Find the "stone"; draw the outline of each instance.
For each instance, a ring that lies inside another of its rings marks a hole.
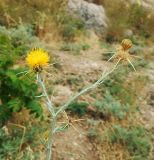
[[[102,5],[99,5],[82,0],[68,0],[68,8],[71,13],[75,14],[81,18],[84,22],[86,26],[87,29],[93,29],[97,32],[102,33],[106,32],[107,24],[108,24],[108,20],[106,16],[105,11]]]
[[[133,31],[130,29],[126,29],[124,32],[124,36],[127,37],[132,37],[133,35]]]
[[[60,85],[56,85],[58,86],[55,86],[55,92],[57,92],[53,95],[52,99],[56,105],[57,104],[60,105],[62,101],[63,102],[66,102],[72,94],[72,92],[69,87]]]

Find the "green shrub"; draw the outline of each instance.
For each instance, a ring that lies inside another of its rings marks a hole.
[[[102,85],[103,89],[105,86],[105,90],[106,88],[110,93],[111,95],[116,96],[116,97],[121,99],[124,103],[128,103],[132,100],[131,99],[129,92],[127,87],[126,89],[124,86],[124,83],[126,79],[129,72],[128,70],[121,68],[117,71],[117,72],[112,74],[109,78],[106,79]],[[122,92],[122,95],[123,93],[124,97],[120,97]],[[122,99],[123,98],[125,99]]]
[[[133,69],[128,67],[128,68],[120,66],[120,69],[112,74],[109,78],[106,79],[102,85],[102,91],[103,95],[106,90],[108,90],[112,96],[113,96],[117,99],[120,99],[121,103],[124,104],[129,104],[133,110],[134,109],[135,109],[137,104],[136,103],[136,98],[139,96],[138,93],[139,90],[143,89],[143,87],[147,82],[147,77],[142,75],[137,75],[132,78],[133,77],[131,77],[128,82],[128,76],[132,74],[129,72]]]
[[[94,139],[98,139],[100,143],[101,141],[102,143],[102,140],[100,134],[101,136],[100,127],[101,120],[87,119],[88,125],[90,126],[87,133],[88,138],[92,139],[90,140]]]
[[[151,146],[150,143],[150,139],[146,134],[146,132],[144,128],[140,126],[133,127],[127,128],[122,128],[122,127],[118,125],[114,125],[112,130],[108,131],[109,141],[112,143],[120,143],[126,147],[128,147],[127,148],[132,156],[134,157],[134,160],[140,159],[141,160],[148,160],[149,155]]]
[[[2,128],[0,128],[0,159],[2,160],[11,159],[11,160],[15,159],[26,160],[30,160],[39,159],[39,151],[36,150],[36,149],[40,143],[37,138],[39,138],[35,136],[37,135],[43,132],[44,129],[43,129],[39,127],[41,125],[36,125],[32,127],[27,126],[25,129],[27,130],[23,136],[23,128],[17,127],[19,126],[9,125],[9,130],[6,126]],[[31,152],[31,151],[27,149],[31,148],[33,151],[35,148],[35,153],[29,153],[30,152]],[[20,144],[21,145],[21,149],[20,146]],[[33,155],[31,156],[30,154],[31,154]],[[21,143],[22,141],[22,145]],[[20,147],[20,151],[19,150]]]
[[[82,115],[86,114],[87,111],[88,103],[84,102],[77,102],[75,101],[68,106],[68,110],[72,112],[73,113],[80,115],[78,116],[84,116]]]
[[[41,116],[42,114],[42,109],[40,105],[36,100],[36,95],[38,95],[38,91],[37,86],[33,81],[25,77],[18,78],[17,73],[27,70],[25,68],[23,69],[18,69],[18,66],[14,64],[18,59],[19,55],[24,53],[25,51],[25,44],[21,42],[21,45],[15,45],[15,39],[14,39],[10,37],[5,34],[0,33],[0,84],[0,125],[1,125],[7,120],[10,118],[13,112],[17,112],[21,110],[24,107],[29,108],[31,112],[36,114],[36,116]]]
[[[43,46],[39,40],[34,34],[34,30],[32,25],[19,25],[18,27],[14,28],[7,29],[6,27],[2,26],[0,26],[0,35],[2,35],[8,37],[10,41],[9,44],[10,42],[15,49],[16,47],[16,53],[20,53],[18,54],[23,55],[26,51],[28,48],[32,47],[36,47],[40,46],[44,47]]]
[[[81,33],[83,32],[84,34],[85,30],[85,26],[84,23],[79,17],[73,16],[66,12],[66,11],[64,12],[62,13],[64,14],[60,14],[59,17],[58,21],[57,23],[59,24],[59,28],[63,37],[65,38],[63,39],[70,41],[68,40],[73,40],[76,35]]]
[[[6,158],[11,156],[9,155],[16,155],[16,154],[18,150],[19,145],[20,145],[21,138],[20,136],[22,135],[18,135],[18,137],[15,137],[13,134],[13,137],[7,135],[4,131],[5,130],[0,129],[0,142],[1,140],[0,147],[0,159],[5,160],[3,159],[8,159]]]
[[[81,51],[84,51],[89,49],[90,47],[91,46],[86,43],[65,43],[61,46],[61,50],[65,51],[69,51],[75,54],[80,54]]]
[[[81,50],[81,46],[78,45],[74,43],[65,43],[61,46],[61,50],[65,51],[69,51],[75,54],[79,54]]]
[[[112,95],[108,92],[106,92],[102,101],[96,101],[96,104],[95,105],[97,109],[97,112],[101,112],[102,113],[106,116],[113,116],[119,119],[123,119],[126,115],[126,114],[129,110],[129,106],[127,104],[125,105],[121,104],[120,101],[114,99]]]

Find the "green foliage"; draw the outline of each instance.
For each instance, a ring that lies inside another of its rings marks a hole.
[[[88,121],[87,121],[89,126],[90,126],[88,130],[87,135],[90,139],[99,139],[99,142],[101,140],[100,133],[100,129],[99,131],[100,126],[99,125],[101,122],[101,120],[98,120],[88,119]]]
[[[0,69],[1,67],[0,74],[0,102],[1,100],[0,107],[0,125],[1,125],[7,120],[10,118],[13,112],[17,112],[19,111],[24,107],[28,108],[33,114],[34,112],[36,116],[41,116],[42,114],[42,109],[39,103],[37,102],[35,97],[38,93],[37,89],[37,85],[31,80],[25,77],[18,78],[17,73],[18,73],[27,69],[19,69],[18,66],[15,66],[15,62],[19,59],[18,58],[19,55],[24,53],[25,51],[26,46],[24,43],[26,42],[21,42],[20,45],[16,45],[16,43],[17,39],[6,35],[5,32],[3,35],[0,31]]]
[[[81,33],[84,33],[85,31],[85,27],[84,23],[79,17],[73,16],[69,14],[66,11],[64,12],[63,13],[59,15],[58,24],[59,24],[59,28],[63,37],[65,38],[63,39],[70,41],[68,40],[73,40],[75,36]]]
[[[40,153],[36,151],[36,147],[37,147],[39,142],[38,141],[36,138],[36,132],[38,135],[41,131],[40,127],[38,125],[31,127],[26,128],[26,132],[24,136],[23,141],[22,140],[23,134],[23,128],[21,128],[16,126],[15,128],[12,124],[12,128],[11,125],[8,131],[8,129],[5,125],[5,127],[0,129],[0,158],[1,160],[12,159],[16,159],[27,160],[38,159],[39,154]],[[35,153],[30,153],[28,152],[33,152],[27,149],[29,148],[34,149],[35,147]],[[20,151],[19,153],[19,148],[21,144],[21,142],[22,142],[22,146]],[[32,157],[29,155],[32,154]]]
[[[146,132],[144,128],[140,126],[133,127],[129,128],[122,128],[122,127],[118,125],[114,125],[112,130],[108,131],[109,141],[112,143],[120,143],[126,147],[134,158],[134,160],[148,160],[148,158],[150,151],[151,146],[150,143],[150,139],[146,134]]]
[[[119,101],[114,99],[112,95],[108,92],[106,92],[102,101],[96,101],[96,104],[95,105],[97,109],[97,112],[101,112],[102,113],[106,116],[113,116],[119,119],[123,119],[126,115],[129,110],[129,106],[126,104],[127,105],[122,105]]]
[[[147,60],[142,59],[138,60],[138,61],[134,63],[134,67],[138,69],[140,68],[144,68],[148,66],[149,62]],[[131,66],[130,65],[130,67],[131,67]]]
[[[2,35],[10,39],[6,42],[13,46],[14,48],[15,50],[16,48],[16,54],[18,53],[22,55],[26,52],[28,48],[33,47],[42,46],[42,45],[39,40],[35,35],[34,37],[34,30],[32,25],[19,25],[18,27],[14,28],[6,29],[6,27],[4,27],[0,26],[0,35]]]
[[[124,83],[127,77],[127,75],[129,72],[125,69],[120,68],[115,74],[115,72],[108,78],[104,81],[103,86],[106,89],[111,93],[109,94],[116,96],[121,98],[120,99],[122,100],[122,97],[119,96],[121,95],[121,93],[125,96],[124,98],[124,102],[127,103],[127,102],[129,103],[131,101],[129,91],[126,90],[126,88],[124,88]]]
[[[87,50],[91,47],[86,43],[65,43],[61,46],[61,50],[65,51],[69,51],[75,54],[80,54],[81,51]]]
[[[124,104],[129,104],[131,107],[136,106],[136,99],[138,95],[138,90],[142,89],[142,85],[143,87],[147,81],[145,76],[137,76],[139,75],[134,76],[134,78],[129,81],[131,82],[127,82],[126,79],[127,79],[129,74],[132,69],[133,68],[125,67],[125,68],[121,66],[121,67],[118,71],[114,72],[111,76],[106,79],[102,85],[103,93],[103,95],[106,89],[115,97],[115,98],[120,99],[121,103]]]
[[[13,134],[13,137],[9,136],[5,134],[4,130],[0,129],[0,142],[1,140],[0,147],[0,159],[4,160],[5,159],[11,155],[15,155],[17,151],[20,144],[21,139],[20,137],[21,135],[16,137],[15,138]]]
[[[77,102],[76,101],[72,102],[68,107],[68,110],[72,112],[73,113],[80,115],[78,116],[84,116],[82,115],[86,114],[88,105],[88,103],[84,102]]]

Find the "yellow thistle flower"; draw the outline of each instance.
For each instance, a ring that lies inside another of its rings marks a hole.
[[[28,54],[26,58],[26,61],[29,67],[33,69],[35,72],[40,72],[43,68],[43,67],[48,65],[49,61],[49,57],[48,53],[41,49],[32,49]]]

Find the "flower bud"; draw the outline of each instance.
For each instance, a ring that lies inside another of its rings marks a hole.
[[[127,50],[133,46],[131,45],[133,45],[131,40],[127,39],[123,39],[125,40],[122,40],[121,45],[124,50]]]

